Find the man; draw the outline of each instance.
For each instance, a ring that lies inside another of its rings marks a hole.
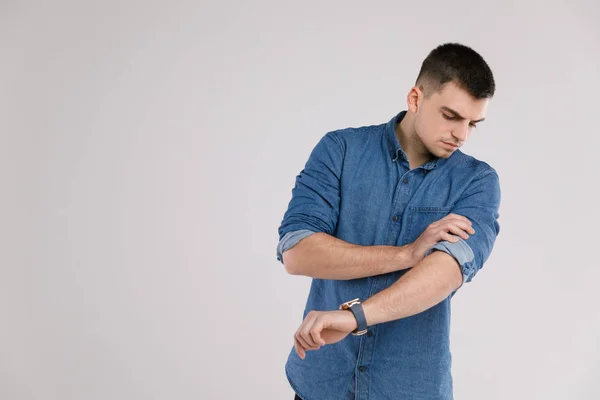
[[[294,345],[286,364],[286,375],[298,398],[305,400],[370,399],[453,399],[453,391],[449,342],[451,298],[464,282],[469,282],[488,259],[499,231],[500,188],[498,175],[491,166],[458,150],[485,117],[487,106],[495,91],[493,74],[484,59],[470,47],[448,42],[436,48],[424,60],[415,84],[407,95],[407,108],[382,125],[343,129],[327,133],[314,148],[304,168],[297,177],[291,200],[280,227],[277,256],[290,274],[313,277],[302,323],[294,336]]]

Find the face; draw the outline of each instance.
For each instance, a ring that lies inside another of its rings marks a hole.
[[[440,158],[448,158],[456,150],[463,145],[485,116],[489,99],[476,99],[453,82],[449,82],[443,86],[441,90],[426,98],[419,88],[413,88],[409,94],[408,99],[409,110],[415,114],[414,125],[415,132],[422,144],[424,154],[428,152]]]

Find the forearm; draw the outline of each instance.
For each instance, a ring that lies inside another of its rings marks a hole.
[[[295,275],[303,275],[323,279],[346,280],[378,275],[411,267],[413,263],[409,244],[405,246],[363,246],[352,244],[323,233],[316,233],[307,237],[290,249],[283,253],[283,262],[288,272]]]
[[[462,276],[458,262],[449,254],[439,251],[434,251],[392,285],[364,301],[363,306],[368,326],[411,316],[424,311],[436,305],[446,298],[462,284]]]

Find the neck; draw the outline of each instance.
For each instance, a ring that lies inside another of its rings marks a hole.
[[[412,169],[420,166],[435,158],[424,145],[414,129],[414,115],[408,111],[400,123],[396,125],[395,133],[401,146],[408,158],[411,170]]]

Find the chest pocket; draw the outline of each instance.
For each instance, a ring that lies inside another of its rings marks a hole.
[[[412,242],[418,238],[430,224],[439,220],[450,214],[452,207],[432,207],[412,206],[408,206],[407,213],[408,211],[407,230],[408,243]]]

